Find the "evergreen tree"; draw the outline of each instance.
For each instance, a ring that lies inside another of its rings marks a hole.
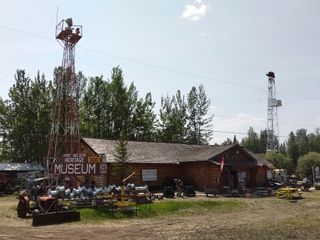
[[[308,153],[309,147],[308,148],[309,143],[307,135],[307,130],[305,129],[298,129],[296,132],[296,136],[295,141],[298,147],[299,151],[299,156],[306,155],[304,154]]]
[[[258,134],[256,133],[252,127],[250,127],[248,131],[247,137],[243,138],[241,144],[243,146],[249,150],[255,153],[260,153],[260,143]]]
[[[153,123],[152,109],[154,105],[152,102],[151,93],[146,97],[145,102],[140,100],[139,110],[138,108],[138,93],[133,83],[131,83],[128,88],[124,83],[122,70],[118,67],[112,69],[111,81],[105,81],[102,76],[93,78],[91,78],[87,89],[83,91],[83,97],[80,104],[80,126],[82,136],[99,138],[118,139],[120,136],[121,129],[124,129],[129,139],[134,140],[137,132],[136,127],[141,131],[141,124],[145,126],[151,123],[142,123],[141,120],[150,121]],[[145,110],[144,116],[137,116]],[[147,131],[151,131],[152,127],[148,126]]]
[[[308,134],[308,146],[309,144],[308,148],[309,152],[315,152],[319,153],[320,151],[320,130],[318,127],[316,130],[315,128],[315,133]]]
[[[187,121],[186,104],[184,98],[181,94],[180,90],[178,90],[175,96],[169,97],[168,95],[161,98],[160,121],[160,130],[159,137],[160,141],[168,142],[183,143],[186,141],[187,128],[186,127]]]
[[[236,135],[234,135],[233,140],[233,142],[231,143],[235,144],[239,144],[238,140],[237,139]]]
[[[172,126],[173,125],[171,120],[173,113],[172,106],[172,102],[171,98],[167,95],[166,97],[162,96],[161,99],[160,119],[159,126],[160,127],[158,135],[158,139],[163,142],[172,142],[172,140],[171,138],[173,134],[172,131],[174,130]]]
[[[0,140],[1,138],[0,145],[0,162],[2,161],[6,162],[10,161],[14,158],[14,154],[12,150],[12,146],[10,136],[11,128],[10,128],[13,117],[11,116],[12,114],[9,107],[9,102],[8,100],[4,100],[0,98]]]
[[[155,140],[155,126],[156,116],[153,110],[155,103],[152,99],[151,93],[147,93],[147,94],[144,99],[142,98],[141,98],[137,101],[137,105],[135,110],[133,119],[134,133],[134,138],[135,140],[144,141],[151,141]]]
[[[120,137],[115,148],[114,156],[115,162],[114,167],[114,171],[116,175],[117,176],[122,180],[125,178],[128,173],[129,169],[128,159],[129,157],[127,146],[128,142],[127,143],[126,137],[124,131],[121,131],[120,136]]]
[[[298,166],[297,165],[297,161],[299,157],[299,147],[297,143],[296,142],[296,137],[294,133],[292,132],[290,132],[288,141],[287,146],[287,152],[288,156],[291,160],[293,164],[294,167]]]
[[[112,123],[112,127],[113,131],[112,136],[113,139],[117,139],[120,137],[120,133],[122,129],[126,129],[127,134],[130,138],[134,138],[134,127],[132,124],[132,122],[137,101],[137,92],[136,88],[132,82],[128,89],[127,88],[124,83],[122,70],[119,67],[113,68],[112,73],[110,85],[111,101],[111,105],[112,109],[111,113]]]
[[[193,86],[190,91],[187,98],[188,122],[188,133],[187,142],[191,144],[206,144],[210,141],[213,132],[211,123],[212,121],[213,115],[207,116],[211,101],[207,97],[203,85],[201,85],[197,88]]]
[[[107,126],[112,126],[111,124],[110,113],[111,109],[110,102],[110,94],[108,91],[108,82],[104,81],[102,76],[98,77],[91,78],[87,90],[83,92],[83,97],[80,103],[80,132],[82,136],[88,137],[103,138],[109,138],[112,134],[112,130]]]
[[[279,150],[280,153],[285,154],[286,154],[286,147],[285,143],[280,143]]]
[[[262,130],[260,131],[259,142],[259,153],[266,153],[267,141],[267,130]]]
[[[1,121],[2,141],[1,158],[4,159],[15,162],[23,162],[27,161],[34,162],[42,162],[44,156],[46,156],[49,131],[50,130],[52,102],[52,96],[53,88],[51,84],[46,81],[44,76],[38,73],[34,81],[27,77],[24,70],[17,70],[15,77],[16,83],[9,89],[9,99],[6,101],[1,101],[0,117]]]
[[[229,138],[228,138],[221,144],[224,145],[229,145],[233,144],[233,141]]]

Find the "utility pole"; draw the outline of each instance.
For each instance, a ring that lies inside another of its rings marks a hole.
[[[267,118],[267,149],[266,147],[267,152],[273,151],[277,151],[279,146],[279,134],[278,121],[277,108],[281,106],[282,106],[282,104],[281,100],[276,99],[275,75],[275,73],[273,72],[269,72],[265,75],[268,77],[268,97]]]
[[[59,71],[59,76],[56,83],[57,89],[55,98],[53,115],[49,143],[48,152],[46,160],[46,174],[48,178],[49,187],[60,185],[63,181],[65,176],[55,172],[55,166],[58,166],[67,162],[83,162],[84,158],[81,153],[79,129],[79,88],[80,84],[76,77],[75,70],[75,47],[82,36],[82,25],[73,25],[72,17],[62,21],[56,26],[56,39],[63,48],[63,54],[62,65]]]

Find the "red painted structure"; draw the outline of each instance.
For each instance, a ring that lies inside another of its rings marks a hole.
[[[81,153],[79,129],[79,82],[76,77],[75,70],[75,47],[82,36],[82,26],[78,25],[73,25],[73,19],[69,18],[61,21],[56,27],[56,38],[63,48],[63,58],[62,63],[57,81],[57,88],[51,129],[49,143],[48,152],[46,160],[46,174],[49,178],[49,186],[55,186],[60,184],[58,179],[62,179],[59,173],[54,173],[55,166],[58,165],[65,164],[66,159],[72,159],[73,162],[82,163],[86,160]]]

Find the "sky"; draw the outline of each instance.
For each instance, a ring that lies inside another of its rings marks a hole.
[[[89,1],[81,0],[73,1],[53,0],[49,1],[35,0],[24,1],[10,0],[1,2],[0,18],[0,97],[7,100],[9,88],[14,84],[14,75],[17,69],[25,69],[28,76],[33,78],[38,70],[46,75],[47,79],[52,79],[53,68],[61,64],[63,49],[55,39],[55,26],[60,20],[72,17],[74,24],[83,25],[83,36],[76,48],[76,70],[81,71],[87,76],[98,76],[103,75],[106,79],[110,78],[112,67],[120,66],[124,73],[124,79],[127,84],[134,82],[141,97],[151,91],[158,111],[161,97],[166,94],[173,95],[179,88],[185,96],[193,86],[204,85],[207,95],[211,99],[210,114],[214,114],[213,123],[213,137],[210,143],[221,143],[228,138],[232,139],[235,134],[239,140],[244,137],[251,125],[257,133],[267,128],[267,72],[274,71],[276,75],[277,98],[281,100],[283,105],[278,111],[280,141],[285,141],[290,132],[302,128],[307,129],[309,133],[320,126],[319,92],[320,86],[320,1],[316,0],[155,0],[125,0]]]

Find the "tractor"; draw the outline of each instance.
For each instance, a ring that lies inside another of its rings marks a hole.
[[[33,220],[32,225],[35,226],[43,225],[54,224],[73,221],[80,221],[80,213],[76,211],[69,210],[69,208],[61,203],[58,198],[50,195],[40,195],[38,194],[34,195],[34,190],[32,195],[30,191],[27,190],[20,193],[18,197],[17,216],[20,218],[24,218],[28,215],[31,215]]]

